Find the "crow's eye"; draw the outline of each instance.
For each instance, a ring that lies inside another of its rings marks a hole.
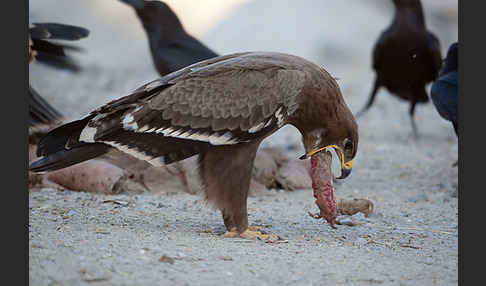
[[[416,61],[418,56],[418,51],[415,49],[413,49],[409,51],[409,56],[411,61]]]

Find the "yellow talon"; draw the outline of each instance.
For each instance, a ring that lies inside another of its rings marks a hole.
[[[225,238],[230,238],[239,237],[240,234],[239,233],[236,228],[232,228],[229,232],[228,230],[224,235]]]
[[[241,233],[238,232],[236,228],[232,228],[231,230],[226,232],[224,235],[225,238],[230,238],[239,237],[247,239],[256,239],[266,241],[274,241],[281,240],[281,239],[278,235],[270,233],[266,233],[261,227],[255,226],[250,226],[250,227]]]

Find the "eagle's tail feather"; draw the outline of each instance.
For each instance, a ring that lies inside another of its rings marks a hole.
[[[67,167],[96,157],[106,153],[112,148],[104,143],[88,143],[78,141],[79,135],[93,116],[89,116],[85,118],[65,124],[52,130],[39,141],[37,152],[37,156],[43,157],[29,165],[29,170],[34,172],[51,171]]]
[[[66,150],[61,150],[43,157],[40,159],[30,164],[29,170],[35,172],[52,171],[68,167],[75,164],[91,159],[106,153],[112,148],[106,144],[100,143],[85,143],[74,148]]]

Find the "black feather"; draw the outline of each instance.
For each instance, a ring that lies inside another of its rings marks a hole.
[[[100,143],[89,143],[79,142],[78,139],[81,132],[86,125],[93,116],[89,116],[83,119],[71,122],[63,125],[52,130],[39,141],[37,151],[37,156],[44,156],[30,165],[29,170],[36,172],[47,171],[51,171],[67,167],[96,157],[106,153],[112,148],[106,144]]]
[[[62,115],[53,107],[46,101],[29,85],[29,126],[33,126],[39,124],[51,124],[59,121],[62,119]]]
[[[81,69],[79,65],[76,60],[71,57],[66,55],[65,52],[66,46],[59,44],[54,44],[46,41],[40,40],[33,40],[33,49],[36,53],[35,58],[37,62],[47,65],[51,67],[59,69],[68,70],[72,72],[79,72]]]
[[[67,40],[71,41],[80,39],[88,36],[89,32],[86,28],[69,25],[54,23],[35,23],[29,30],[29,52],[30,62],[34,59],[41,63],[60,69],[69,70],[73,72],[78,72],[80,68],[77,62],[65,53],[66,50],[81,50],[80,48],[59,43],[50,42],[49,40]],[[36,92],[29,83],[29,126],[32,127],[41,124],[51,125],[60,122],[63,117],[60,112],[53,107]],[[36,137],[39,135],[39,132],[34,132]],[[38,130],[42,133],[44,129]]]
[[[110,151],[111,147],[105,144],[99,143],[87,143],[71,149],[58,151],[40,159],[34,162],[29,166],[29,170],[35,172],[52,171],[68,167],[81,162],[89,160],[104,154]]]
[[[52,42],[49,40],[62,40],[73,41],[89,36],[89,31],[85,28],[69,25],[54,23],[35,23],[33,27],[29,28],[29,34],[32,41],[31,49],[35,52],[35,57],[38,62],[55,68],[69,70],[73,72],[78,72],[80,69],[79,64],[64,52],[67,50],[75,50],[80,51],[83,49],[57,42]]]
[[[67,40],[72,41],[87,37],[90,31],[85,28],[76,26],[57,23],[33,23],[33,27],[28,28],[32,39],[46,39]]]
[[[47,156],[51,154],[55,153],[59,151],[66,150],[66,146],[74,139],[71,138],[78,138],[82,130],[86,125],[92,116],[86,118],[68,123],[56,128],[52,130],[45,136],[41,139],[38,145],[37,152],[37,156]]]

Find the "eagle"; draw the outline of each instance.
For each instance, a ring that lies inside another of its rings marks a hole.
[[[213,51],[194,37],[186,32],[181,22],[176,14],[166,3],[159,1],[131,0],[119,0],[133,7],[148,37],[151,54],[155,67],[160,75],[162,76],[197,62],[219,56]]]
[[[347,177],[351,172],[358,145],[358,127],[354,117],[344,100],[337,82],[324,68],[298,56],[273,52],[244,52],[221,56],[196,63],[145,84],[128,95],[112,101],[89,113],[86,117],[63,125],[51,131],[38,143],[38,154],[41,158],[30,165],[30,171],[41,172],[60,169],[101,155],[116,149],[155,165],[168,164],[198,155],[199,173],[205,192],[205,199],[221,212],[227,231],[225,236],[234,237],[269,239],[269,234],[248,224],[247,201],[253,163],[258,147],[263,140],[287,124],[293,125],[300,131],[305,152],[301,159],[310,158],[317,163],[321,155],[332,149],[338,154],[342,170],[340,179]],[[336,214],[334,194],[327,191],[324,218],[333,226],[336,221]]]
[[[395,14],[391,24],[380,36],[374,46],[372,56],[372,66],[376,74],[374,84],[369,98],[365,106],[357,114],[358,118],[370,108],[380,87],[385,87],[393,95],[410,103],[409,112],[414,138],[418,138],[418,133],[414,117],[416,103],[425,103],[429,101],[425,86],[436,79],[442,64],[440,45],[438,38],[426,28],[423,10],[420,0],[393,0],[395,8]]]
[[[68,70],[73,72],[77,72],[81,69],[76,62],[66,54],[66,50],[78,50],[79,48],[52,41],[50,40],[64,40],[73,41],[89,36],[89,30],[81,27],[57,23],[32,23],[29,28],[29,41],[28,45],[29,55],[29,64],[35,61],[55,68]],[[29,83],[29,127],[44,125],[54,125],[61,122],[63,115],[58,111],[39,95],[39,94]]]

